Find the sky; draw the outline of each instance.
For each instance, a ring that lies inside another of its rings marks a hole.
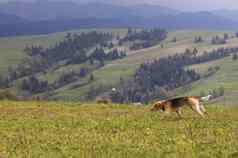
[[[226,9],[237,9],[238,11],[238,0],[72,0],[70,1],[81,2],[93,2],[91,1],[102,2],[123,4],[125,5],[137,3],[143,3],[156,4],[180,10],[187,11],[203,11],[207,10]],[[13,1],[13,0],[0,0],[0,2]],[[16,1],[35,1],[33,0],[14,0]],[[69,0],[65,0],[63,1],[67,1]],[[63,0],[58,0],[60,1],[62,1]],[[53,0],[56,1],[58,1],[57,0]]]

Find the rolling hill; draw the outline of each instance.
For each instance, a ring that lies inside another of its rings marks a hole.
[[[230,37],[227,43],[222,45],[211,45],[210,39],[216,35],[223,36],[225,32],[217,31],[177,31],[169,32],[168,37],[163,43],[164,47],[163,48],[159,45],[150,48],[128,52],[128,56],[123,59],[107,62],[104,67],[97,69],[93,72],[95,80],[89,84],[81,85],[82,81],[87,79],[87,77],[66,85],[58,89],[53,92],[53,98],[69,99],[76,100],[85,95],[91,86],[103,85],[109,89],[112,87],[116,87],[120,82],[120,78],[129,79],[134,73],[141,63],[158,58],[165,57],[172,54],[184,52],[187,48],[191,49],[196,48],[202,53],[204,51],[211,51],[218,48],[225,47],[236,47],[238,42],[238,38],[231,38],[234,36],[234,32],[228,32]],[[199,95],[203,91],[207,93],[214,88],[221,86],[225,87],[225,96],[220,100],[228,104],[226,98],[231,98],[232,101],[236,100],[237,96],[236,87],[237,83],[235,79],[237,77],[236,62],[232,62],[232,60],[229,56],[228,58],[201,64],[194,66],[198,72],[203,73],[211,66],[220,65],[220,70],[212,76],[205,78],[193,83],[187,87],[177,89],[174,91],[174,95],[184,95],[188,94]],[[47,35],[18,37],[4,38],[0,38],[1,48],[1,56],[3,56],[0,67],[3,75],[7,70],[8,66],[20,62],[24,57],[23,49],[26,44],[39,44],[47,47],[62,40],[67,33],[67,32],[63,33],[59,33]],[[70,70],[79,70],[83,65],[72,64],[65,67],[60,67],[56,69],[47,70],[45,74],[39,74],[41,79],[52,82],[59,77],[59,75]],[[113,32],[122,35],[126,33],[127,29],[100,29],[99,31]],[[193,39],[198,36],[202,36],[205,42],[196,44]],[[171,42],[174,37],[178,38],[176,43]],[[93,30],[80,30],[88,32]],[[79,30],[74,32],[80,32]]]
[[[160,45],[150,48],[142,50],[131,52],[126,58],[119,60],[111,62],[106,65],[102,68],[95,71],[94,75],[96,79],[92,84],[83,86],[79,88],[71,88],[78,84],[77,82],[68,85],[60,89],[56,90],[56,96],[64,98],[70,98],[75,99],[84,94],[85,94],[92,85],[96,86],[101,84],[110,87],[116,86],[120,81],[120,77],[126,78],[132,76],[139,65],[147,61],[153,60],[153,59],[166,56],[177,53],[181,53],[185,51],[188,47],[189,49],[198,48],[199,52],[207,51],[211,51],[214,49],[222,47],[236,47],[238,40],[236,39],[230,39],[228,43],[224,45],[211,45],[209,41],[213,36],[218,35],[223,35],[224,32],[210,32],[202,31],[198,32],[190,31],[180,31],[176,32],[170,32],[168,38],[164,44],[164,48],[161,48]],[[213,83],[213,76],[205,79],[207,82],[208,85],[214,85],[206,91],[206,83],[204,86],[204,90],[207,94],[212,88],[217,88],[219,85],[224,86],[228,93],[229,91],[229,85],[225,83],[230,79],[224,77],[223,83],[219,82],[215,84],[209,84]],[[198,90],[196,91],[192,89],[187,90],[186,88],[181,91],[175,91],[174,95],[186,94],[190,94],[199,95],[201,91]],[[193,44],[194,37],[200,35],[208,41],[201,44]],[[170,43],[173,37],[178,37],[178,42],[174,43]],[[217,74],[221,73],[223,76],[225,72],[222,67]],[[235,78],[236,73],[231,73],[227,76],[234,76],[230,78]],[[227,67],[231,66],[228,62],[224,62],[224,70],[227,63]],[[204,79],[200,79],[197,83],[199,83]],[[238,96],[234,95],[232,96],[235,98]],[[200,65],[206,65],[206,63]]]

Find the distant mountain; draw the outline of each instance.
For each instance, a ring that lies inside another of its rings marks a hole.
[[[162,28],[163,27],[175,29],[190,29],[188,28],[195,29],[237,29],[238,25],[238,22],[236,22],[226,18],[218,16],[208,12],[194,12],[190,13],[189,12],[185,13],[181,13],[177,15],[168,16],[164,16],[160,17],[160,20],[164,22],[161,23]]]
[[[44,21],[30,22],[18,23],[16,28],[16,24],[10,24],[0,25],[0,36],[9,36],[22,35],[41,34],[45,34],[54,32],[58,32],[67,30],[85,28],[93,28],[126,27],[142,27],[151,28],[158,27],[168,29],[238,29],[238,22],[234,22],[225,18],[219,17],[207,12],[200,12],[198,13],[181,13],[177,15],[165,15],[154,17],[149,18],[133,16],[113,18],[107,18],[99,19],[95,18],[79,19],[61,19]]]
[[[75,19],[98,18],[114,18],[132,16],[152,17],[156,16],[165,15],[172,15],[178,13],[178,11],[157,5],[142,5],[124,6],[102,3],[97,3],[79,4],[71,2],[65,1],[50,1],[40,0],[42,1],[28,2],[12,2],[0,3],[0,13],[14,14],[26,19],[34,21],[46,20],[65,19]]]
[[[15,15],[6,14],[4,13],[0,13],[0,17],[1,21],[0,19],[0,25],[5,24],[11,24],[22,23],[26,22],[26,20]]]
[[[194,13],[186,12],[186,13],[163,7],[156,5],[140,5],[142,4],[135,5],[123,6],[112,4],[99,3],[79,4],[71,2],[61,1],[51,1],[41,0],[43,1],[29,2],[14,2],[0,3],[0,18],[2,19],[0,23],[0,36],[26,35],[35,34],[43,34],[68,30],[72,29],[87,28],[114,27],[146,27],[150,28],[155,27],[159,27],[167,29],[238,29],[238,22],[217,14],[208,12],[192,12]]]
[[[211,12],[212,14],[225,18],[235,21],[237,21],[238,23],[238,17],[237,19],[238,15],[238,10],[230,10],[224,9],[222,10],[216,10]]]

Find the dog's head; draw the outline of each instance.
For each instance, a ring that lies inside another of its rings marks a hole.
[[[151,109],[152,112],[159,111],[164,111],[164,101],[159,101],[155,103],[154,103],[152,108]]]

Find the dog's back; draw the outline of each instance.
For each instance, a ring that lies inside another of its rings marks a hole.
[[[178,108],[183,106],[186,105],[195,104],[192,102],[196,102],[200,100],[200,97],[194,96],[190,96],[188,97],[184,97],[176,98],[169,100],[168,100],[171,104],[172,108]]]

